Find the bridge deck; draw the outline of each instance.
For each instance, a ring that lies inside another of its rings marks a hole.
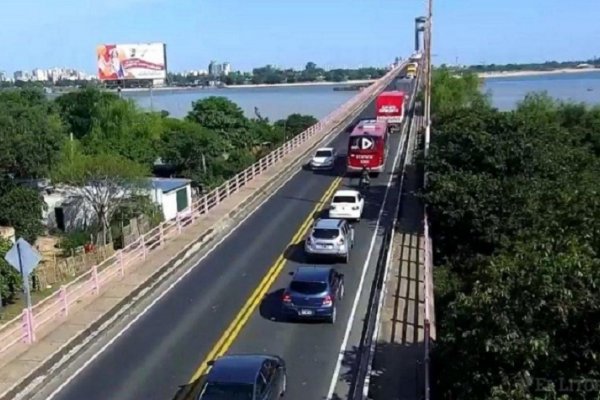
[[[422,182],[422,173],[417,169],[412,156],[407,164],[404,189],[397,228],[392,245],[392,256],[383,295],[384,299],[381,316],[369,393],[369,398],[379,400],[412,400],[421,398],[423,379],[424,341],[424,256],[422,224],[423,206],[415,194]]]

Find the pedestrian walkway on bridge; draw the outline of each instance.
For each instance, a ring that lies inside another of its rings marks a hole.
[[[383,293],[383,304],[370,383],[369,398],[377,400],[412,400],[421,399],[423,391],[424,331],[424,276],[425,272],[424,261],[423,219],[424,209],[415,192],[422,186],[422,171],[418,170],[413,152],[409,152],[404,179],[404,185],[396,230],[392,244],[392,250],[388,274]]]

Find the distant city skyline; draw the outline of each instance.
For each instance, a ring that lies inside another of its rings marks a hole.
[[[58,64],[90,74],[95,74],[95,47],[103,43],[132,43],[158,41],[167,43],[168,69],[174,71],[205,69],[211,60],[228,60],[235,70],[249,71],[253,68],[269,64],[299,69],[309,60],[326,69],[386,65],[397,56],[405,57],[413,51],[414,18],[425,13],[425,0],[371,0],[364,2],[345,0],[299,0],[247,2],[235,0],[179,0],[176,4],[167,0],[106,0],[102,2],[82,2],[78,0],[7,0],[0,14],[0,47],[4,51],[0,63],[0,70],[11,74],[18,70],[49,69]],[[600,28],[595,20],[600,13],[600,3],[596,0],[572,0],[566,8],[564,1],[544,0],[485,2],[478,0],[463,0],[459,2],[437,1],[434,5],[433,63],[496,64],[590,59],[600,52],[589,46],[600,42]]]

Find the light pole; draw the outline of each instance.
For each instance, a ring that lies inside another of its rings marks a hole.
[[[432,82],[431,48],[432,24],[432,6],[433,0],[428,0],[427,20],[425,30],[425,34],[426,68],[426,78],[425,101],[425,136],[424,150],[425,156],[427,155],[430,141],[431,121],[431,86]]]

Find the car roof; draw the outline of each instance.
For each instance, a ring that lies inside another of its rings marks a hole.
[[[217,358],[212,366],[207,378],[208,382],[233,383],[241,383],[254,384],[263,362],[273,357],[263,355],[230,355]]]
[[[324,219],[319,219],[315,222],[314,227],[316,229],[336,229],[340,227],[343,222],[344,221],[340,219],[322,218]]]
[[[292,280],[295,281],[318,282],[327,282],[330,271],[334,268],[325,266],[299,266],[296,270],[293,276]]]
[[[334,197],[337,196],[355,196],[360,193],[359,192],[355,190],[339,190],[334,193]]]
[[[315,153],[321,151],[329,151],[333,152],[334,150],[334,148],[332,147],[320,147],[322,148],[318,148],[315,152]]]

